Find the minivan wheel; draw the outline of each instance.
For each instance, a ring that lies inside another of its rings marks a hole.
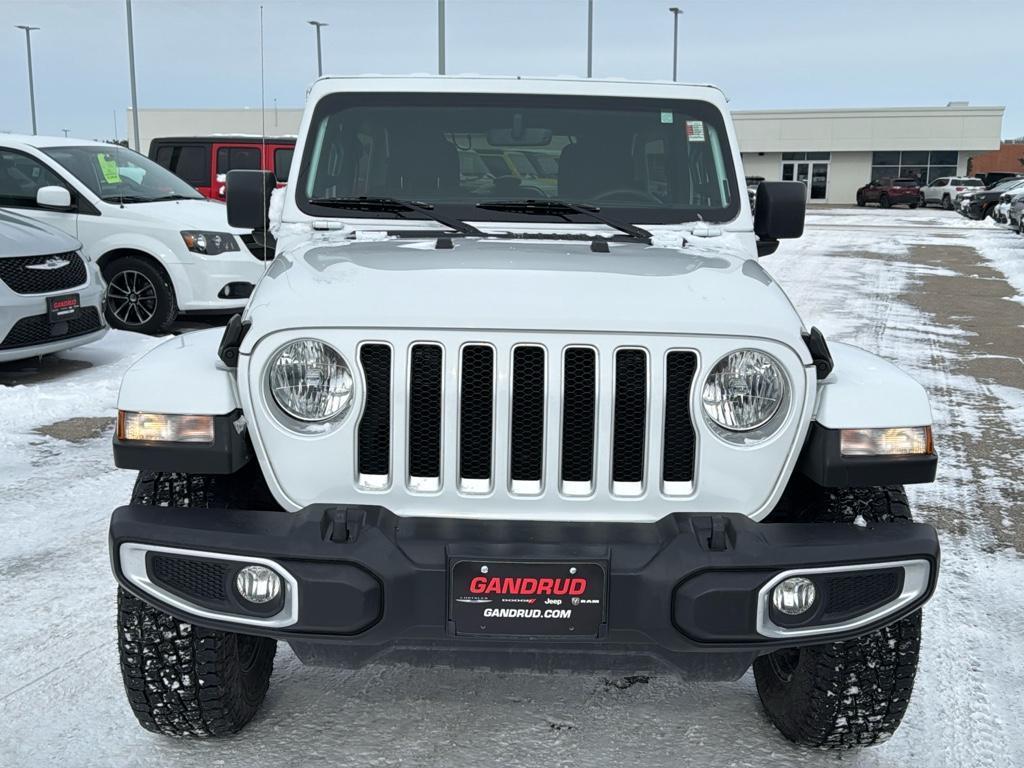
[[[125,256],[111,261],[104,266],[103,273],[107,286],[105,314],[110,327],[147,334],[155,334],[165,331],[175,318],[177,311],[173,289],[167,277],[155,266],[145,259],[134,256]]]

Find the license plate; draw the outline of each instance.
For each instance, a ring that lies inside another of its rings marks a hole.
[[[459,560],[451,566],[449,614],[458,635],[491,635],[596,637],[606,616],[606,570],[603,564],[591,562],[507,562]]]
[[[47,302],[48,317],[50,323],[63,322],[76,318],[80,311],[80,303],[78,294],[71,294],[67,295],[48,297]]]

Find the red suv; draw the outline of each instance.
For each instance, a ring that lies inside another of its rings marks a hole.
[[[264,140],[260,137],[219,135],[207,137],[165,138],[152,139],[148,157],[183,179],[208,198],[224,200],[225,176],[228,171],[239,169],[273,171],[279,183],[286,183],[296,141],[294,137],[275,137]]]
[[[907,205],[910,209],[915,209],[922,203],[922,196],[919,179],[913,178],[903,178],[893,179],[881,178],[873,181],[857,190],[856,197],[857,205],[862,207],[869,203],[877,203],[883,208],[888,208],[894,205]]]

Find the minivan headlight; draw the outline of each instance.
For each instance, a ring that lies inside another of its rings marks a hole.
[[[742,349],[731,353],[719,361],[712,369],[705,380],[702,391],[703,409],[710,420],[723,429],[735,432],[744,432],[754,430],[770,421],[779,409],[786,395],[786,380],[780,363],[770,355],[753,349]]]
[[[206,255],[215,255],[227,252],[239,251],[239,246],[234,236],[229,233],[205,231],[182,231],[181,235],[186,246],[189,251]]]
[[[348,411],[352,403],[353,379],[349,367],[340,354],[324,342],[313,339],[300,339],[284,345],[271,360],[268,377],[269,390],[276,404],[288,416],[304,422],[320,422],[342,418]]]

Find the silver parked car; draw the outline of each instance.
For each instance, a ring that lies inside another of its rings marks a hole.
[[[0,211],[0,362],[40,356],[99,340],[107,331],[102,312],[105,286],[97,266],[84,257],[78,240],[55,228],[13,213]]]

